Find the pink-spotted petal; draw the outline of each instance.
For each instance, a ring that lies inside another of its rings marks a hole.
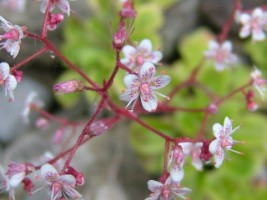
[[[181,179],[182,180],[184,176],[184,171],[182,167],[180,166],[182,165],[174,164],[176,165],[172,165],[170,172],[170,176],[173,181],[177,183],[180,183]]]
[[[128,102],[126,101],[132,101],[138,98],[140,93],[139,94],[139,90],[127,90],[121,94],[119,98],[120,98],[120,100]]]
[[[215,167],[218,168],[220,167],[223,162],[224,158],[224,154],[225,154],[223,149],[221,147],[220,150],[219,148],[214,156],[215,156]]]
[[[18,173],[14,175],[10,178],[10,182],[9,183],[12,188],[14,188],[18,186],[22,181],[25,177],[25,172],[20,172],[22,173]]]
[[[170,76],[166,75],[161,75],[159,76],[158,76],[154,78],[153,79],[150,84],[151,89],[154,90],[162,88],[169,84],[169,83],[171,80]]]
[[[127,45],[125,45],[122,50],[123,53],[126,58],[130,58],[134,56],[135,56],[136,50],[133,46]]]
[[[9,64],[5,62],[1,62],[3,63],[0,63],[0,81],[3,81],[8,77],[10,70]]]
[[[153,193],[161,190],[163,185],[161,182],[153,180],[149,180],[148,183],[148,187],[151,192],[153,192]]]
[[[148,196],[145,200],[158,200],[160,196],[161,192],[158,192],[151,194],[149,198]]]
[[[155,72],[155,67],[152,63],[148,62],[145,62],[141,67],[139,72],[139,76],[142,80],[142,82],[148,82],[146,81],[150,82],[154,76]]]
[[[158,104],[157,98],[156,98],[154,94],[150,93],[151,94],[142,94],[142,92],[140,96],[141,98],[141,102],[144,109],[149,112],[153,112],[156,111]]]
[[[220,140],[218,139],[216,139],[212,141],[209,146],[209,150],[211,154],[215,154],[218,148],[222,148],[220,146]]]
[[[125,84],[127,88],[131,89],[135,89],[139,87],[140,86],[140,82],[139,77],[133,74],[129,74],[125,76],[124,79],[124,84]]]
[[[153,51],[151,54],[150,62],[151,62],[155,64],[156,64],[161,60],[163,56],[161,52],[159,51]]]
[[[6,91],[14,90],[17,86],[17,81],[15,77],[16,76],[10,75],[9,74],[5,81],[4,87]]]
[[[216,122],[213,126],[213,133],[216,138],[220,138],[221,135],[224,134],[224,128],[221,124],[217,123]]]
[[[142,55],[147,55],[151,53],[152,49],[152,44],[150,40],[149,39],[145,39],[141,41],[137,48],[137,51]]]
[[[8,53],[14,58],[18,55],[20,48],[20,40],[16,41],[9,39],[5,41],[3,45],[3,49],[4,47]]]
[[[58,6],[60,10],[64,13],[66,13],[69,17],[70,13],[70,5],[68,0],[59,0],[58,2]]]
[[[76,200],[82,200],[83,198],[82,193],[81,195],[78,191],[71,187],[64,187],[64,191],[66,194],[68,196]]]
[[[60,175],[57,180],[63,184],[64,185],[74,187],[76,183],[76,180],[74,176],[69,174],[63,174],[65,175]]]
[[[47,164],[42,165],[41,170],[40,168],[41,175],[45,180],[47,183],[48,184],[52,184],[52,182],[58,179],[59,175],[56,169],[51,164],[45,163]]]

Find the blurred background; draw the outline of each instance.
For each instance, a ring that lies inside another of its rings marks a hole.
[[[35,160],[48,151],[56,155],[61,148],[52,144],[53,135],[58,128],[58,123],[52,122],[44,129],[36,128],[35,124],[38,114],[31,112],[29,125],[24,123],[21,114],[25,106],[26,98],[31,91],[35,91],[43,101],[45,110],[71,120],[87,121],[94,110],[99,99],[98,95],[89,92],[61,95],[53,95],[52,90],[53,84],[72,79],[81,79],[49,52],[22,67],[24,74],[23,79],[15,90],[15,103],[8,103],[4,96],[4,90],[0,91],[1,100],[0,109],[0,151],[1,165],[6,166],[9,161],[23,162]],[[164,141],[145,129],[134,123],[125,121],[108,133],[92,140],[78,151],[72,165],[85,174],[86,182],[82,189],[77,189],[84,195],[86,200],[101,200],[105,199],[128,200],[143,199],[149,195],[147,181],[151,179],[157,180],[160,175],[163,165]],[[218,33],[233,9],[233,0],[136,0],[137,17],[133,23],[134,31],[129,38],[135,45],[146,37],[152,41],[154,49],[161,49],[164,55],[161,68],[173,77],[171,84],[165,89],[164,93],[187,78],[191,71],[201,59],[204,51],[208,49],[208,41]],[[222,123],[225,116],[229,116],[233,121],[234,127],[241,125],[239,129],[234,135],[235,140],[245,140],[246,144],[233,146],[236,151],[244,152],[243,157],[230,152],[222,166],[218,170],[208,165],[200,172],[193,168],[189,159],[185,165],[185,177],[181,184],[192,189],[190,200],[238,200],[254,199],[263,200],[267,199],[267,134],[266,101],[258,99],[260,109],[255,112],[247,111],[243,95],[237,95],[220,107],[217,114],[211,117],[207,126],[207,135],[212,137],[212,125],[217,122]],[[117,13],[121,3],[117,0],[78,0],[70,2],[72,13],[55,31],[49,33],[48,38],[75,64],[88,74],[90,78],[100,83],[109,76],[115,66],[115,55],[112,49],[112,34],[116,29],[118,18]],[[235,24],[231,29],[229,39],[234,43],[234,51],[239,57],[240,62],[231,70],[226,70],[220,73],[215,71],[212,63],[207,63],[199,75],[199,80],[218,95],[222,95],[247,82],[252,66],[256,65],[267,78],[267,42],[252,43],[250,39],[242,40],[238,38],[239,26]],[[161,131],[173,137],[194,137],[200,127],[203,114],[177,112],[172,114],[153,116],[139,116],[142,120]],[[3,3],[8,1],[0,0],[0,14],[14,24],[25,25],[30,32],[40,33],[43,14],[39,12],[40,1],[26,0],[25,8],[18,11],[12,6],[7,7]],[[197,90],[191,88],[180,91],[172,101],[172,105],[193,108],[204,107],[209,104],[209,99]],[[3,49],[0,54],[0,60],[8,62],[11,66],[21,61],[42,47],[41,43],[25,37],[22,42],[20,53],[14,61]],[[118,97],[124,87],[122,81],[125,72],[120,72],[109,93],[115,102],[123,106]],[[16,194],[17,199],[49,199],[44,188],[30,197],[17,189]],[[244,8],[248,9],[267,4],[266,0],[242,1]],[[65,134],[71,134],[73,129],[66,127]],[[81,131],[83,124],[75,130],[78,135]],[[0,199],[7,199],[6,194],[1,194]],[[108,116],[109,112],[101,115]]]

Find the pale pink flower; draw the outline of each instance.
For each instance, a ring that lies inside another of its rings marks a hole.
[[[51,31],[55,30],[57,28],[58,24],[62,22],[64,19],[64,15],[60,13],[54,14],[55,13],[50,13],[48,14],[47,25],[47,29]]]
[[[213,40],[209,42],[209,49],[204,53],[206,57],[207,58],[215,62],[215,68],[217,71],[221,71],[224,70],[225,67],[235,63],[237,62],[237,57],[236,55],[232,53],[232,43],[229,41],[224,41],[224,42],[220,44],[217,42]]]
[[[20,12],[25,10],[25,6],[26,2],[25,0],[2,0],[1,3],[3,6],[11,10],[17,11],[21,11]]]
[[[125,45],[122,50],[123,54],[124,54],[124,58],[121,59],[121,63],[125,65],[129,68],[131,69],[136,67],[136,72],[138,72],[140,67],[141,66],[146,62],[150,62],[154,64],[158,64],[158,63],[162,58],[162,53],[159,51],[153,51],[152,48],[152,44],[150,40],[148,39],[143,39],[137,47],[136,47],[129,45]]]
[[[62,197],[66,199],[71,198],[76,199],[74,200],[79,200],[83,199],[83,197],[79,192],[75,190],[76,180],[74,176],[69,174],[66,174],[60,175],[54,167],[50,164],[43,164],[41,168],[41,175],[50,187],[49,191],[51,192],[51,200],[61,199]]]
[[[184,196],[188,193],[191,192],[191,189],[183,187],[180,186],[180,183],[179,183],[172,181],[170,177],[165,181],[165,183],[164,184],[160,182],[152,180],[149,180],[148,183],[148,187],[151,192],[152,192],[149,197],[144,200],[157,200],[159,199],[164,200],[168,200],[180,198],[183,199],[188,199]]]
[[[232,129],[232,124],[231,120],[227,117],[225,117],[223,127],[221,124],[217,123],[213,125],[213,131],[215,138],[210,144],[209,147],[209,152],[215,156],[215,167],[218,168],[220,167],[224,159],[225,155],[225,150],[229,150],[239,154],[241,153],[234,150],[232,150],[232,146],[236,143],[238,143],[238,141],[232,140],[234,139],[230,136],[240,127],[236,127],[235,129]]]
[[[69,0],[52,0],[52,4],[50,10],[51,12],[55,7],[56,5],[61,11],[69,16],[70,14],[70,7]],[[42,0],[40,7],[41,12],[44,13],[45,13],[49,2],[49,0]]]
[[[264,29],[266,29],[267,25],[267,13],[265,12],[260,8],[255,8],[251,14],[246,13],[242,13],[239,17],[239,21],[242,25],[239,35],[241,38],[245,38],[249,36],[250,35],[252,35],[252,40],[255,41],[260,41],[264,40],[266,36],[265,37]]]
[[[11,200],[15,200],[15,188],[19,186],[22,182],[26,175],[26,169],[27,171],[26,165],[22,164],[10,163],[8,167],[8,169],[6,173],[1,165],[0,168],[0,193],[3,192],[9,192],[9,199]]]
[[[17,81],[15,77],[16,76],[11,75],[10,72],[10,68],[8,63],[4,62],[3,62],[1,63],[0,64],[0,85],[3,85],[5,93],[5,96],[7,96],[9,101],[14,101],[14,96],[13,92],[15,89],[17,85]]]
[[[171,179],[175,182],[179,182],[183,179],[184,175],[184,170],[183,168],[185,156],[184,154],[181,146],[176,144],[172,147],[172,151],[171,151],[169,160],[168,164],[168,168],[170,168],[170,175]]]
[[[1,27],[4,31],[4,34],[0,35],[0,39],[1,43],[0,44],[1,48],[0,49],[4,48],[14,59],[17,56],[20,49],[21,42],[22,38],[24,38],[23,28],[21,26],[15,25],[12,24],[5,19],[1,16],[0,17],[1,24],[0,29]]]
[[[183,151],[186,156],[191,156],[192,158],[192,165],[198,170],[202,170],[203,168],[203,161],[200,159],[201,149],[203,145],[203,143],[201,142],[195,142],[197,143],[189,142],[182,142],[178,144],[182,147],[182,149]]]
[[[169,76],[165,75],[155,76],[154,78],[155,72],[155,67],[152,63],[148,62],[145,62],[141,67],[138,75],[132,74],[127,74],[124,78],[124,82],[127,88],[120,96],[121,100],[129,102],[127,106],[125,107],[128,107],[131,103],[136,102],[139,96],[140,96],[141,102],[143,107],[146,111],[151,112],[156,110],[158,105],[158,101],[156,95],[157,94],[166,98],[169,98],[155,91],[156,90],[166,86],[170,81],[171,79]]]
[[[265,84],[267,83],[265,79],[262,78],[262,74],[260,70],[255,67],[253,71],[252,71],[250,75],[253,81],[253,85],[255,88],[259,93],[262,98],[264,98],[266,89]]]

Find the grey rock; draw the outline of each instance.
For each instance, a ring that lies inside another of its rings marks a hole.
[[[19,82],[17,87],[14,92],[15,102],[8,102],[4,94],[3,90],[0,91],[0,97],[1,101],[0,108],[1,112],[0,113],[0,128],[1,126],[0,135],[0,142],[6,142],[10,141],[23,134],[24,134],[28,127],[28,125],[24,123],[22,113],[25,107],[25,102],[28,95],[31,91],[35,91],[37,93],[44,103],[44,105],[48,105],[52,97],[48,89],[35,80],[31,78],[25,76],[21,82]]]
[[[174,56],[178,55],[177,54],[176,51],[178,42],[189,32],[193,30],[197,25],[198,22],[197,15],[199,1],[197,0],[181,0],[168,10],[167,10],[165,14],[165,19],[166,17],[165,23],[161,31],[161,33],[163,37],[163,46],[164,60],[168,62],[172,60]]]

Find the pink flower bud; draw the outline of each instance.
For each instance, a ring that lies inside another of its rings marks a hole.
[[[80,172],[79,172],[75,169],[73,167],[69,166],[66,170],[66,172],[65,170],[66,174],[69,174],[75,177],[76,181],[76,185],[81,186],[85,183],[84,176],[84,174]]]
[[[122,8],[120,12],[120,16],[126,18],[135,18],[136,16],[136,10],[135,12],[133,2],[132,0],[128,0],[124,2],[122,6]]]
[[[119,26],[116,33],[114,34],[113,39],[113,48],[120,51],[124,45],[124,44],[128,39],[128,33],[126,28],[123,22],[120,22]]]
[[[61,94],[70,93],[83,90],[84,86],[83,82],[78,80],[70,80],[68,81],[62,82],[54,85],[53,87],[53,91],[57,93],[55,94]]]
[[[37,119],[35,123],[36,127],[39,128],[43,129],[48,127],[49,123],[49,122],[46,118],[42,117],[41,117]]]
[[[18,70],[14,70],[14,72],[13,70],[11,74],[16,78],[17,82],[20,82],[22,80],[23,76],[23,72]]]
[[[31,180],[32,179],[25,177],[27,178],[24,178],[22,182],[24,185],[23,187],[24,191],[28,192],[30,195],[32,191],[35,186],[34,185]]]
[[[218,110],[218,107],[214,104],[210,104],[207,109],[207,111],[211,114],[216,114]]]

